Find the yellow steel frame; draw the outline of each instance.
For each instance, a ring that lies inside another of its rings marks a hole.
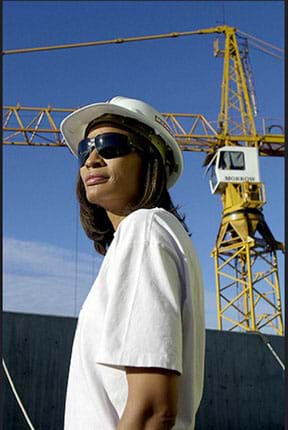
[[[276,243],[274,249],[270,248],[266,236],[253,238],[254,233],[250,229],[246,213],[238,214],[237,222],[227,218],[222,222],[216,246],[212,252],[214,258],[216,279],[216,288],[218,323],[218,329],[232,331],[238,328],[242,331],[259,331],[268,327],[278,335],[283,335],[283,325],[277,259],[276,250],[282,246]]]
[[[276,251],[283,250],[283,245],[275,240],[264,219],[262,212],[262,208],[265,203],[265,192],[263,183],[229,183],[222,186],[221,197],[223,206],[222,219],[215,247],[212,252],[215,266],[218,325],[219,329],[251,331],[259,331],[268,327],[279,335],[283,335],[283,327],[281,302]],[[225,145],[236,145],[230,136],[237,135],[249,146],[257,146],[257,135],[249,92],[246,80],[246,72],[244,68],[244,57],[247,53],[244,48],[240,54],[235,29],[226,26],[225,33],[225,48],[222,52],[217,44],[215,55],[224,55],[223,79],[222,83],[221,106],[219,117],[220,138]]]
[[[235,29],[227,26],[225,29],[225,48],[224,52],[220,50],[215,55],[224,54],[224,59],[223,76],[221,96],[221,108],[219,116],[219,124],[225,142],[229,145],[230,135],[256,136],[256,130],[253,113],[251,106],[249,93],[245,77],[245,73],[238,46]]]
[[[283,244],[275,240],[269,228],[266,223],[261,209],[265,203],[265,195],[263,183],[228,183],[222,194],[223,211],[221,224],[218,234],[216,244],[212,252],[215,266],[218,327],[221,330],[225,329],[231,331],[238,329],[246,331],[258,331],[268,326],[279,335],[283,335],[283,324],[277,259],[276,250],[284,250]]]
[[[74,111],[74,109],[69,109],[53,108],[49,106],[45,108],[23,107],[19,105],[13,106],[7,106],[3,108],[3,144],[20,145],[43,146],[49,146],[53,147],[58,146],[64,146],[63,138],[62,138],[59,127],[59,116],[63,117]]]
[[[8,145],[22,145],[60,147],[65,147],[59,128],[60,120],[76,109],[68,108],[40,107],[26,107],[18,105],[14,106],[3,106],[3,144]],[[218,147],[223,146],[223,135],[218,133],[211,123],[202,114],[163,113],[163,115],[174,134],[177,141],[180,147],[183,151],[213,153]],[[236,144],[240,146],[256,146],[259,150],[260,155],[271,156],[284,156],[285,150],[284,134],[260,134],[258,133],[256,137],[239,135],[229,135],[229,141],[231,145]]]

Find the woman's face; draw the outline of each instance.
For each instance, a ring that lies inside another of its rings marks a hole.
[[[140,156],[136,151],[124,156],[111,159],[105,159],[98,155],[95,148],[89,156],[80,170],[80,175],[85,187],[87,199],[90,203],[96,204],[111,212],[121,214],[122,211],[127,208],[127,205],[135,201],[139,194],[142,172],[142,161]],[[103,133],[116,132],[121,134],[128,135],[129,133],[116,127],[111,126],[103,126],[90,131],[88,137],[91,138]]]

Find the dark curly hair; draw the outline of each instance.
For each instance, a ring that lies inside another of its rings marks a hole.
[[[185,222],[185,215],[178,214],[179,207],[174,205],[167,189],[167,183],[165,167],[161,157],[156,149],[148,154],[139,153],[142,159],[143,185],[140,191],[138,201],[130,204],[125,211],[125,215],[142,208],[150,209],[157,207],[165,209],[174,215],[182,224],[187,232],[190,233]],[[95,204],[90,203],[87,199],[84,185],[79,172],[77,180],[76,194],[80,205],[80,218],[82,226],[86,234],[94,243],[95,250],[102,255],[105,255],[109,246],[113,239],[114,229],[105,209]],[[89,124],[86,130],[85,138],[95,126],[94,124]],[[116,126],[119,128],[128,129],[125,127]]]

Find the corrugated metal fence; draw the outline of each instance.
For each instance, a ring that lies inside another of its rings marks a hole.
[[[258,334],[251,334],[223,332],[216,330],[206,330],[206,359],[204,395],[196,420],[196,430],[284,430],[284,371]],[[75,318],[3,312],[3,355],[7,366],[21,399],[36,430],[63,430],[65,396],[72,342],[77,320]],[[12,393],[4,375],[4,412],[3,429],[8,430],[24,430],[28,427]],[[282,361],[284,356],[284,338],[270,334],[267,338]]]

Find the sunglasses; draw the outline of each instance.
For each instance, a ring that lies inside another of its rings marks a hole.
[[[78,146],[78,156],[79,166],[82,167],[93,150],[95,149],[100,156],[105,159],[111,159],[119,157],[122,157],[127,155],[136,149],[144,151],[143,147],[142,147],[130,136],[122,134],[116,133],[104,133],[92,138],[88,138],[81,140]]]

